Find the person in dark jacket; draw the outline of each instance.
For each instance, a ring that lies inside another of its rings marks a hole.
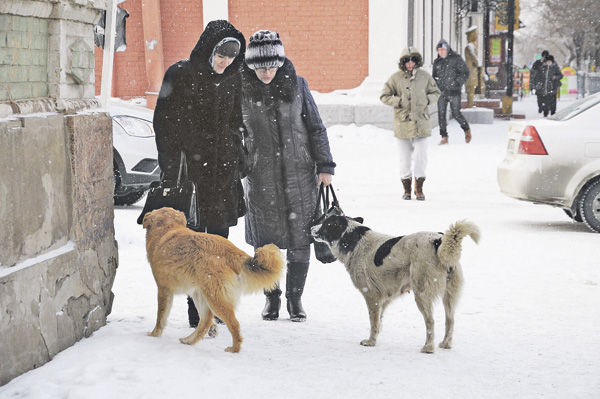
[[[537,75],[541,69],[544,64],[549,53],[546,49],[539,56],[540,58],[535,61],[532,65],[531,70],[530,81],[534,84],[537,80]],[[542,104],[542,95],[536,90],[535,95],[536,93],[538,108],[538,113],[543,113]],[[533,88],[535,89],[535,84]]]
[[[285,55],[283,46],[278,33],[261,29],[249,38],[244,67],[242,71],[244,100],[243,105],[244,122],[248,134],[246,141],[249,154],[249,168],[246,181],[246,194],[248,211],[246,215],[245,236],[247,243],[255,247],[273,243],[286,250],[288,264],[286,282],[287,309],[292,321],[306,321],[306,316],[301,300],[309,266],[311,238],[309,232],[317,201],[318,186],[322,183],[326,186],[330,184],[335,166],[330,150],[327,133],[305,79],[297,75],[293,64]],[[263,320],[276,320],[279,316],[281,289],[266,292],[266,304],[262,312]]]
[[[535,83],[536,91],[541,97],[541,105],[544,117],[546,117],[550,114],[553,115],[556,111],[557,94],[561,84],[561,80],[563,76],[558,65],[555,61],[553,55],[549,55],[545,58],[545,62],[536,74],[536,79]]]
[[[197,212],[200,226],[195,230],[228,237],[230,226],[234,226],[246,212],[241,175],[244,167],[243,124],[241,107],[242,97],[242,84],[240,70],[244,58],[245,42],[244,35],[225,19],[209,22],[192,51],[189,59],[182,60],[170,66],[165,74],[155,109],[153,122],[155,131],[159,163],[163,180],[176,180],[179,168],[181,150],[186,154],[189,179],[196,183],[198,195]],[[190,326],[198,325],[198,315],[192,300],[188,297]]]
[[[448,103],[450,104],[451,111],[453,116],[460,125],[464,132],[466,144],[471,141],[471,133],[470,126],[461,112],[461,88],[465,83],[469,77],[470,72],[466,63],[458,53],[454,52],[446,40],[441,39],[436,46],[438,56],[434,61],[432,75],[437,85],[441,92],[441,95],[437,103],[438,109],[438,119],[441,138],[440,145],[448,144],[447,121],[446,115]]]

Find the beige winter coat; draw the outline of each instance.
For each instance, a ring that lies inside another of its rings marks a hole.
[[[420,68],[422,64],[422,55],[413,47],[408,47],[402,53],[399,64],[399,71],[393,74],[384,85],[380,97],[381,102],[394,108],[394,135],[398,138],[422,138],[431,136],[430,116],[428,106],[437,102],[440,95],[440,91],[431,75],[426,71]],[[417,57],[418,61],[412,71],[406,71],[404,61],[411,57]]]

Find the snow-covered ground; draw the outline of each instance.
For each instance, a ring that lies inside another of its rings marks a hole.
[[[338,166],[333,182],[343,209],[349,215],[364,217],[366,226],[397,236],[421,230],[443,231],[456,220],[467,218],[480,226],[483,237],[479,247],[467,238],[464,242],[462,263],[466,282],[457,314],[453,349],[427,355],[419,353],[425,338],[425,325],[410,293],[388,307],[377,346],[369,349],[358,344],[368,336],[369,325],[366,307],[341,264],[312,263],[303,300],[309,318],[306,323],[290,323],[285,309],[277,322],[264,322],[259,315],[264,302],[263,295],[244,296],[237,312],[245,342],[239,355],[223,352],[232,341],[229,332],[221,325],[219,336],[188,347],[177,340],[190,333],[184,297],[177,297],[163,338],[146,337],[155,324],[156,288],[145,255],[144,230],[135,223],[143,203],[115,209],[115,224],[120,260],[114,287],[115,301],[107,326],[56,356],[51,362],[0,387],[0,398],[213,398],[485,398],[600,398],[600,236],[591,232],[584,224],[571,222],[560,209],[521,202],[501,195],[496,182],[496,167],[503,158],[508,121],[496,120],[493,125],[472,125],[473,141],[466,146],[461,130],[454,120],[449,124],[450,145],[440,147],[437,128],[431,140],[425,202],[402,201],[396,143],[390,131],[368,126],[334,126],[329,129],[331,148]],[[514,110],[536,117],[534,96],[514,104]],[[231,241],[251,253],[243,238],[243,221],[231,232]],[[443,337],[444,311],[440,303],[436,308],[436,343]],[[565,97],[558,102],[559,109],[574,99]]]

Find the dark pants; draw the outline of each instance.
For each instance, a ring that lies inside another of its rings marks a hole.
[[[544,116],[547,116],[549,112],[552,116],[556,111],[557,98],[556,93],[551,93],[546,95],[542,95],[541,106],[542,111],[543,109]]]
[[[447,137],[447,117],[446,115],[448,102],[450,105],[452,115],[457,121],[460,125],[464,132],[470,128],[468,123],[464,117],[461,112],[461,95],[450,95],[442,94],[439,98],[437,103],[438,109],[438,118],[439,122],[440,134],[443,137]]]
[[[536,90],[536,94],[538,107],[538,112],[542,112],[543,108],[543,98],[544,96],[542,95],[540,90]]]

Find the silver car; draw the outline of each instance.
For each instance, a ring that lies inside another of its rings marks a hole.
[[[509,128],[506,157],[498,167],[497,178],[502,193],[520,200],[560,207],[575,221],[584,222],[594,231],[600,232],[600,92],[585,98],[581,99],[546,119],[512,122]]]
[[[115,186],[114,193],[114,205],[131,205],[139,201],[148,189],[152,181],[160,180],[160,169],[158,165],[158,158],[155,140],[155,134],[152,123],[153,111],[145,108],[124,103],[112,102],[109,108],[113,121],[113,160]]]

